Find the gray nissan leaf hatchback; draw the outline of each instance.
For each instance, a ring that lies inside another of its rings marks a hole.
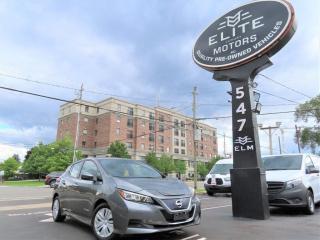
[[[155,233],[162,231],[170,231],[194,225],[199,224],[201,216],[200,202],[191,189],[184,183],[179,180],[167,178],[148,165],[138,160],[133,160],[110,158],[87,158],[74,163],[66,171],[60,178],[56,186],[53,194],[52,211],[53,218],[55,222],[63,221],[68,216],[80,221],[91,226],[95,235],[99,239],[107,240],[112,239],[115,235]]]

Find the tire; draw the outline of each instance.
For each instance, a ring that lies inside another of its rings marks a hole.
[[[207,191],[207,194],[210,196],[214,196],[215,192],[211,191]]]
[[[52,215],[54,222],[63,222],[65,220],[66,216],[62,214],[60,203],[59,197],[55,197],[52,204]]]
[[[49,186],[51,187],[49,188],[54,188],[56,183],[56,180],[51,180]]]
[[[314,214],[315,210],[315,206],[314,199],[312,192],[309,190],[308,189],[306,196],[306,200],[307,204],[306,209],[306,213],[310,215]]]
[[[116,235],[114,232],[113,217],[112,212],[109,207],[106,203],[101,203],[95,210],[92,219],[92,229],[95,235],[98,240],[109,240],[113,239]]]

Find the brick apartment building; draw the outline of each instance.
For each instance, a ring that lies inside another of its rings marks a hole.
[[[148,152],[155,151],[158,156],[164,153],[173,156],[174,159],[188,160],[187,164],[189,175],[193,170],[191,162],[193,158],[193,137],[192,118],[175,111],[159,107],[153,108],[113,98],[109,98],[100,102],[96,103],[81,100],[83,105],[72,103],[67,103],[60,106],[60,110],[58,122],[57,139],[61,139],[66,136],[70,136],[74,142],[76,135],[76,129],[79,109],[80,112],[77,148],[82,151],[85,156],[106,156],[108,146],[114,141],[119,140],[127,145],[128,151],[133,159],[143,159]],[[198,143],[197,156],[198,161],[207,161],[217,154],[217,146],[216,129],[204,123],[197,124],[201,130],[201,139]],[[80,100],[76,100],[79,104]]]

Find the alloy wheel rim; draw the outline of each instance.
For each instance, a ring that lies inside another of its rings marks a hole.
[[[309,196],[308,200],[309,204],[309,208],[312,213],[314,210],[314,205],[313,200],[311,196]]]
[[[56,219],[58,215],[59,209],[60,208],[58,199],[55,199],[54,202],[52,210],[53,218]]]
[[[108,237],[112,234],[114,229],[112,213],[110,209],[106,208],[102,208],[95,214],[94,225],[95,231],[99,237],[103,237],[104,238]]]

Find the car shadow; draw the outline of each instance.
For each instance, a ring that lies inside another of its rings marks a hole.
[[[270,207],[270,215],[275,216],[280,216],[287,217],[285,216],[295,217],[295,216],[297,217],[302,216],[300,217],[306,216],[306,212],[304,208],[300,208],[298,207],[294,208],[284,207]],[[319,214],[320,212],[320,205],[318,204],[315,209],[315,214]]]

